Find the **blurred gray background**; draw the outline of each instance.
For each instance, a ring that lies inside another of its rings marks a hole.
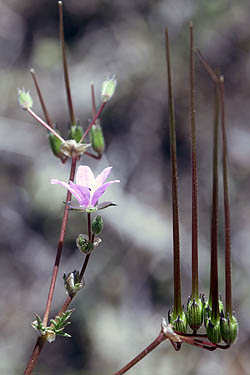
[[[177,354],[166,341],[133,369],[129,374],[222,374],[250,374],[249,272],[250,260],[249,252],[250,232],[249,172],[250,148],[249,116],[250,94],[250,4],[248,0],[237,1],[147,0],[122,1],[94,0],[88,1],[64,0],[65,37],[67,48],[73,101],[78,119],[85,128],[91,115],[90,83],[94,81],[98,104],[101,84],[108,74],[116,74],[118,81],[117,91],[103,113],[102,122],[106,143],[106,153],[100,162],[83,156],[80,163],[90,165],[97,174],[106,166],[113,165],[112,178],[119,178],[122,183],[111,186],[105,195],[105,200],[111,199],[119,205],[103,212],[105,229],[101,235],[103,242],[92,256],[85,276],[86,286],[71,304],[75,308],[68,331],[73,339],[57,338],[56,343],[46,345],[34,374],[101,375],[115,372],[152,341],[160,331],[160,318],[166,315],[173,302],[172,265],[171,192],[166,70],[164,44],[164,28],[168,25],[171,43],[178,149],[183,301],[185,305],[191,290],[191,188],[189,127],[188,24],[191,19],[194,23],[195,45],[199,47],[213,67],[218,68],[225,76],[226,103],[230,168],[230,190],[232,221],[233,300],[240,326],[239,341],[228,351],[208,352],[186,345]],[[34,111],[42,114],[29,69],[35,69],[52,119],[66,137],[69,118],[66,102],[58,36],[58,10],[56,1],[0,0],[0,108],[1,198],[0,257],[1,309],[0,373],[4,375],[22,374],[36,339],[36,332],[30,327],[34,312],[43,315],[59,233],[66,190],[49,184],[51,178],[67,180],[70,164],[63,165],[50,153],[45,130],[18,107],[16,91],[18,87],[30,90],[34,100]],[[208,296],[209,274],[212,126],[213,118],[213,85],[198,60],[196,68],[198,162],[199,170],[199,219],[200,289]],[[71,212],[51,316],[57,312],[66,297],[61,275],[81,266],[83,259],[75,245],[75,236],[86,231],[86,220],[80,213]],[[223,219],[221,202],[220,207],[220,291],[224,294],[223,253]]]

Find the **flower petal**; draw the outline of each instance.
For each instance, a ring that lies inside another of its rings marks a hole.
[[[91,205],[94,206],[97,202],[100,196],[103,195],[108,186],[109,186],[114,183],[118,183],[121,181],[119,180],[113,180],[115,181],[111,181],[104,184],[99,187],[94,193],[91,199]]]
[[[67,183],[59,180],[53,179],[51,180],[51,184],[59,184],[61,185],[71,192],[77,200],[79,204],[85,206],[83,207],[87,207],[89,203],[90,197],[90,192],[88,188],[84,188],[75,184],[70,181],[70,184]]]
[[[73,182],[70,181],[70,187],[74,189],[74,190],[78,195],[80,197],[80,201],[79,199],[77,199],[80,205],[86,207],[84,208],[88,207],[88,206],[90,202],[90,197],[91,193],[89,188],[88,187],[84,187],[73,183]]]
[[[95,179],[92,170],[87,166],[79,166],[77,170],[76,177],[76,184],[79,185],[86,187],[89,187],[91,190],[93,187]]]
[[[99,188],[105,181],[110,173],[110,172],[112,168],[113,167],[108,167],[104,169],[95,179],[95,189]]]

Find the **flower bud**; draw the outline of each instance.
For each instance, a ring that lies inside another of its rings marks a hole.
[[[99,122],[96,122],[96,124],[92,126],[91,130],[90,131],[90,137],[91,143],[93,150],[97,152],[98,154],[102,154],[105,148],[105,142],[101,126],[100,126]]]
[[[115,75],[111,78],[112,79],[108,78],[103,82],[102,86],[101,95],[101,99],[105,102],[109,100],[110,100],[114,93],[116,88],[117,82],[116,78],[115,80]]]
[[[172,311],[171,313],[169,310],[168,317],[169,322],[174,328],[174,329],[180,333],[186,333],[187,329],[187,320],[186,315],[184,311],[180,312],[182,313],[177,315]]]
[[[87,255],[88,254],[90,254],[94,249],[96,247],[101,243],[101,239],[98,237],[95,238],[94,243],[90,242],[87,235],[83,234],[79,234],[76,240],[76,245],[81,252]]]
[[[62,143],[60,139],[50,132],[48,135],[48,138],[50,145],[52,151],[55,156],[60,158],[62,155],[62,153],[60,149]]]
[[[46,338],[49,343],[50,343],[54,342],[56,338],[56,334],[53,330],[47,329],[46,332]]]
[[[78,143],[79,143],[83,135],[83,130],[81,126],[79,125],[72,125],[70,128],[68,136],[69,139],[73,139],[74,140]]]
[[[187,306],[187,320],[189,325],[192,330],[196,332],[201,326],[203,321],[203,314],[204,302],[200,297],[197,302],[195,299],[191,300],[189,299]]]
[[[92,232],[97,235],[101,233],[103,229],[103,220],[101,216],[99,215],[95,217],[92,222]]]
[[[75,295],[85,284],[84,280],[82,281],[80,280],[79,271],[74,270],[74,271],[67,274],[66,276],[65,272],[63,276],[64,281],[64,285],[69,295]]]
[[[238,323],[237,319],[233,316],[230,317],[228,313],[228,315],[226,319],[224,316],[222,316],[220,321],[221,333],[223,341],[227,344],[230,345],[234,343],[236,341],[238,333]]]
[[[22,109],[27,110],[27,109],[31,109],[33,105],[33,101],[29,92],[27,90],[27,92],[23,89],[18,89],[18,97],[19,105],[20,105]]]
[[[213,344],[218,344],[221,340],[220,320],[221,319],[216,319],[214,323],[213,323],[211,318],[208,318],[207,321],[206,328],[207,336],[210,342],[215,343]]]

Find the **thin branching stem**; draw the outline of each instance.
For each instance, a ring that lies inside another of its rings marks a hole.
[[[220,75],[219,80],[221,112],[222,136],[223,151],[222,155],[223,165],[223,178],[224,200],[224,218],[225,232],[225,277],[226,311],[231,318],[232,315],[232,296],[231,273],[231,236],[230,213],[229,191],[228,182],[228,173],[227,160],[228,156],[227,147],[227,139],[225,119],[224,91],[224,77]]]
[[[197,49],[196,47],[195,52],[200,60],[205,69],[210,76],[213,81],[217,84],[218,80],[218,78],[215,72],[208,63],[207,61],[198,48]]]
[[[91,83],[91,94],[92,110],[92,117],[93,119],[96,115],[96,110],[97,112],[96,105],[95,94],[94,85],[95,84]]]
[[[153,350],[166,339],[166,338],[163,333],[164,332],[160,332],[160,333],[154,341],[148,346],[139,354],[133,359],[125,366],[114,374],[115,375],[122,375],[124,374],[130,369],[134,366],[140,361]]]
[[[68,207],[68,203],[71,199],[72,195],[70,191],[68,189],[66,199],[63,218],[62,221],[61,230],[58,243],[56,257],[54,265],[53,270],[50,287],[45,311],[43,319],[43,323],[46,327],[47,324],[50,310],[54,292],[56,280],[58,272],[62,251],[66,229],[68,218],[69,212]],[[70,181],[74,181],[76,166],[76,164],[77,158],[72,158],[71,160]]]
[[[218,136],[219,114],[219,100],[218,85],[216,85],[215,104],[214,130],[213,141],[213,177],[212,200],[211,227],[211,254],[210,277],[210,293],[209,302],[212,306],[212,322],[219,317],[218,290],[218,256],[217,252],[218,242]]]
[[[172,203],[173,225],[173,252],[174,274],[174,313],[177,315],[181,314],[182,310],[181,299],[181,289],[180,266],[180,253],[179,230],[179,224],[178,201],[178,187],[177,164],[176,139],[174,105],[171,75],[170,52],[169,44],[168,33],[167,27],[165,32],[166,52],[167,69],[168,81],[168,95],[169,111],[170,133],[171,162],[172,178]]]
[[[37,79],[36,74],[34,69],[31,69],[30,72],[38,95],[39,99],[44,115],[46,121],[48,125],[52,128],[54,128],[53,122],[52,121],[50,117],[46,106],[41,92],[39,84]]]
[[[191,139],[191,152],[192,174],[192,297],[198,300],[199,295],[198,278],[198,188],[197,165],[197,156],[196,137],[195,108],[195,82],[194,63],[193,40],[193,25],[191,21],[190,26],[190,117]]]
[[[85,139],[89,132],[91,128],[95,123],[97,119],[98,119],[102,112],[106,104],[106,102],[102,102],[102,103],[99,109],[94,117],[90,123],[88,127],[84,133],[79,143],[80,143]]]
[[[71,93],[69,77],[68,68],[64,38],[64,33],[63,14],[63,10],[62,1],[58,1],[59,15],[59,28],[61,45],[63,64],[64,76],[65,84],[67,99],[71,125],[76,125],[76,119],[73,106]]]
[[[64,143],[65,141],[58,133],[45,122],[32,110],[33,109],[28,108],[26,110],[34,119],[48,130],[57,137],[60,141]]]

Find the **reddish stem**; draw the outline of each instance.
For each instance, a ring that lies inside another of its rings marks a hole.
[[[140,361],[153,350],[162,342],[165,340],[166,340],[166,338],[163,333],[164,332],[160,332],[160,333],[156,339],[139,354],[125,366],[114,374],[115,375],[120,375],[125,374],[128,370],[134,366]]]
[[[213,181],[212,204],[211,227],[211,254],[210,277],[210,296],[209,301],[212,306],[212,322],[219,317],[218,290],[218,256],[217,252],[218,242],[218,132],[219,110],[219,106],[218,87],[216,84],[215,109],[214,127],[213,148]]]
[[[94,117],[90,123],[88,127],[84,133],[79,143],[80,143],[85,139],[91,128],[95,123],[98,118],[103,110],[107,102],[102,102],[102,103],[97,113]]]
[[[195,85],[194,66],[193,39],[193,25],[194,24],[190,23],[190,116],[191,138],[191,149],[192,171],[192,298],[198,299],[199,288],[198,287],[198,188],[197,165],[196,138],[195,111],[195,90],[194,83]]]
[[[36,75],[34,69],[31,69],[30,72],[32,76],[34,83],[39,99],[44,115],[46,121],[48,125],[52,128],[54,128],[53,124],[47,110],[42,94],[38,83]]]
[[[74,112],[71,93],[68,69],[66,53],[66,50],[64,40],[64,33],[63,16],[63,12],[62,1],[58,1],[59,13],[59,28],[60,36],[61,46],[63,61],[64,78],[67,98],[68,106],[70,117],[71,125],[75,125],[76,123],[76,118]]]
[[[95,84],[91,83],[91,93],[92,109],[92,117],[93,119],[96,115],[96,110],[97,112],[96,107],[95,94],[94,89],[94,85]]]
[[[223,179],[224,199],[225,233],[225,274],[226,306],[226,313],[229,313],[230,318],[232,315],[232,296],[231,273],[231,235],[230,214],[229,191],[228,182],[227,153],[227,138],[225,120],[224,90],[224,77],[220,75],[219,82],[220,93],[221,111],[222,134],[223,152],[222,156],[223,162]]]
[[[168,84],[168,93],[169,111],[170,133],[171,162],[172,170],[172,203],[173,225],[173,252],[174,274],[174,311],[175,315],[180,315],[182,311],[181,298],[181,289],[180,266],[180,254],[179,231],[179,225],[178,202],[178,187],[177,164],[176,137],[175,128],[175,122],[174,105],[172,89],[171,74],[170,53],[168,35],[168,31],[167,28],[165,33],[166,43],[166,58],[167,62]]]
[[[26,109],[29,114],[38,122],[53,134],[62,142],[64,143],[65,141],[58,133],[45,122],[33,111],[29,108]]]

